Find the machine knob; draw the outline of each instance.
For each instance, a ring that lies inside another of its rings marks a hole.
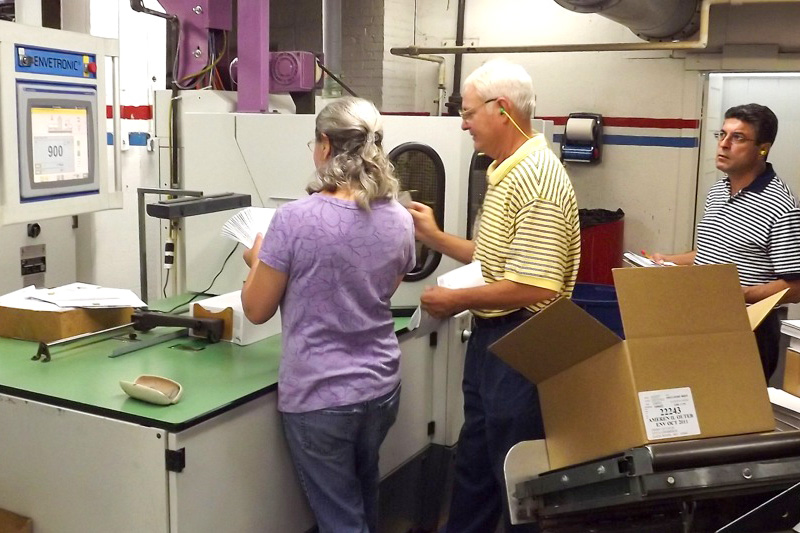
[[[39,224],[37,223],[32,223],[27,225],[27,233],[28,237],[35,238],[39,236],[41,232],[41,228]]]
[[[466,343],[469,339],[471,335],[471,330],[467,329],[463,330],[462,331],[460,337],[462,343]]]
[[[26,67],[30,67],[33,63],[33,59],[32,57],[27,55],[23,55],[20,59],[20,65]]]
[[[87,64],[87,71],[90,73],[95,74],[97,71],[97,64],[93,62],[91,62]]]

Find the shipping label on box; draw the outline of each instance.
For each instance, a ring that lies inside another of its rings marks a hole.
[[[671,389],[639,392],[639,401],[648,439],[653,441],[662,439],[691,436],[701,434],[696,410],[690,387],[684,387]]]

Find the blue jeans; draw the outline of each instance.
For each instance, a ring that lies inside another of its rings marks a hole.
[[[400,386],[388,394],[367,402],[303,413],[282,413],[284,431],[299,480],[317,520],[319,533],[376,533],[378,519],[379,447],[396,419],[399,406]]]
[[[474,325],[467,349],[462,387],[464,398],[464,422],[456,450],[454,484],[446,533],[494,533],[501,515],[507,532],[539,531],[535,524],[510,526],[503,467],[507,451],[519,441],[545,438],[536,386],[488,350],[489,346],[521,323],[524,319],[494,326]],[[535,357],[535,347],[531,347],[531,357]]]

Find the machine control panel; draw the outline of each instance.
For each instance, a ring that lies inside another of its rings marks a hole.
[[[16,60],[15,71],[22,73],[41,74],[77,78],[96,79],[97,67],[96,56],[92,54],[34,47],[15,44],[17,62]]]

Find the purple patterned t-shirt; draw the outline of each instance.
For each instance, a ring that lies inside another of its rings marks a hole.
[[[317,193],[282,206],[277,211],[263,240],[258,258],[272,268],[288,274],[288,283],[280,305],[282,326],[282,357],[279,373],[278,409],[284,412],[304,412],[370,400],[390,392],[399,384],[399,349],[390,308],[390,300],[398,277],[411,270],[415,262],[413,221],[408,211],[395,201],[373,202],[371,211],[359,209],[355,202],[335,198]]]

